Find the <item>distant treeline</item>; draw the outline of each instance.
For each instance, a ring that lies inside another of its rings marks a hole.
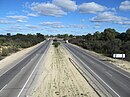
[[[98,32],[98,31],[93,34],[89,34],[80,36],[76,36],[74,37],[69,39],[69,42],[77,45],[89,50],[95,51],[95,52],[103,54],[107,56],[112,57],[113,54],[123,53],[126,54],[126,60],[129,60],[130,62],[130,29],[126,30],[126,32],[120,33],[118,32],[114,29],[109,28],[107,29],[106,29],[102,32]]]
[[[11,53],[19,51],[20,49],[30,47],[37,44],[38,43],[44,40],[45,40],[45,39],[44,35],[43,35],[39,33],[35,34],[37,35],[27,34],[28,35],[20,34],[12,35],[9,33],[6,34],[8,35],[0,35],[0,59],[1,59],[5,56],[6,56]]]

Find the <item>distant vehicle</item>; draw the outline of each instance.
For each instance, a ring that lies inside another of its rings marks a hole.
[[[65,43],[69,43],[68,40],[65,40]]]

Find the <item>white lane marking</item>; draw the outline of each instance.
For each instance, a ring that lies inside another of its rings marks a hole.
[[[112,74],[110,74],[110,73],[106,71],[105,73],[109,75],[110,76],[112,76]]]
[[[112,69],[116,71],[121,74],[130,79],[130,77],[123,73],[117,70],[106,64],[101,61],[100,61],[91,55],[87,54],[88,56],[94,59],[99,62]],[[86,51],[84,49],[80,48],[79,49]],[[71,45],[73,46],[72,43]],[[77,48],[78,48],[78,47],[77,46]]]
[[[90,56],[89,54],[87,55],[99,62],[112,69],[124,76],[128,78],[129,80],[130,78],[130,77],[119,71],[106,64],[101,61],[100,61],[92,56]]]
[[[87,68],[96,76],[105,84],[108,88],[112,91],[119,97],[122,97],[113,89],[100,77],[89,67],[86,65],[84,65],[88,67]],[[74,56],[78,59],[79,59],[82,64],[86,64],[83,62],[81,61],[83,60],[81,60],[72,52],[67,48],[71,53],[73,53]]]
[[[6,88],[7,84],[0,90],[1,93],[5,88]]]
[[[21,94],[27,84],[35,71],[40,62],[42,58],[42,56],[40,59],[33,70],[29,77],[22,88],[17,97],[20,97]]]
[[[40,63],[45,53],[44,53],[39,60],[32,72],[27,80],[19,93],[17,97],[21,97],[20,96],[24,89],[27,84],[32,76],[36,69]],[[46,48],[46,50],[47,50],[47,49]],[[45,50],[45,52],[46,52],[46,51]]]
[[[0,75],[0,77],[13,68],[22,61],[32,54],[32,53],[36,51],[35,47],[34,49],[35,49],[33,52],[29,54],[18,62],[12,67],[8,69],[3,73]],[[36,46],[36,48],[37,48],[37,47]]]

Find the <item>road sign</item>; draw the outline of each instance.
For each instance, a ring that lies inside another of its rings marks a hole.
[[[113,54],[113,58],[125,58],[126,57],[125,54]]]

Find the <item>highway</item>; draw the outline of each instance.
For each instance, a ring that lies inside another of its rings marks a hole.
[[[50,45],[50,40],[47,40],[44,42],[36,48],[35,49],[31,51],[27,54],[22,59],[18,60],[16,64],[9,68],[8,69],[7,71],[2,73],[1,75],[0,73],[0,97],[25,97],[27,88],[31,84],[30,80],[34,80],[33,79],[38,70],[37,69],[41,63],[41,59],[42,61],[46,53],[47,52]]]
[[[68,51],[72,54],[75,59],[79,64],[78,66],[80,67],[80,68],[84,73],[85,74],[90,77],[93,82],[93,83],[97,84],[98,88],[100,88],[101,91],[105,93],[103,94],[107,97],[130,97],[130,74],[124,71],[109,63],[104,61],[99,58],[92,55],[81,48],[78,47],[68,43],[61,42]],[[94,79],[96,80],[93,80]],[[98,85],[99,84],[101,85]]]

